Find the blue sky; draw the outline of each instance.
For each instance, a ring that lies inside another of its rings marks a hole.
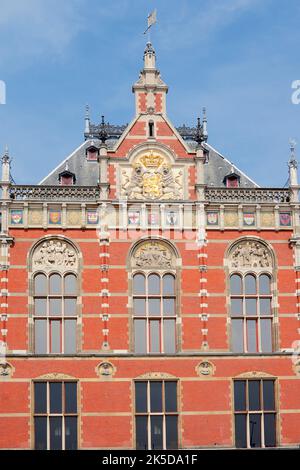
[[[291,136],[300,142],[300,105],[291,104],[292,82],[300,79],[300,1],[292,0],[283,3],[279,0],[112,0],[0,0],[0,79],[5,81],[7,89],[7,103],[0,106],[0,152],[8,143],[13,161],[13,176],[18,184],[37,183],[83,141],[84,105],[89,102],[93,122],[99,121],[102,113],[110,123],[122,124],[129,122],[134,115],[134,102],[131,87],[141,68],[146,37],[141,33],[145,30],[147,13],[157,7],[158,22],[153,29],[152,38],[163,80],[169,85],[167,108],[169,117],[175,125],[194,125],[202,107],[207,106],[209,142],[262,186],[283,186],[287,180],[288,141]]]

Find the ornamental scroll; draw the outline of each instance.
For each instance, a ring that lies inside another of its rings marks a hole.
[[[35,249],[32,260],[33,270],[44,269],[48,270],[52,269],[64,271],[69,268],[69,269],[76,270],[78,267],[78,258],[76,253],[72,245],[64,240],[56,239],[52,239],[43,242]]]
[[[133,258],[133,266],[137,268],[172,268],[174,263],[172,253],[169,247],[165,244],[161,242],[156,241],[152,241],[140,244],[134,253]]]
[[[130,169],[123,169],[121,173],[121,195],[126,197],[131,200],[177,200],[183,198],[183,171],[177,168],[173,168],[163,156],[154,153],[152,151],[137,159]]]
[[[230,268],[235,269],[245,268],[246,269],[250,268],[253,269],[261,269],[272,268],[272,257],[270,251],[264,244],[257,240],[243,240],[234,247],[230,254]]]

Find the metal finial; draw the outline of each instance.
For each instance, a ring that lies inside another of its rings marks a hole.
[[[88,135],[90,132],[90,108],[88,104],[86,104],[85,111],[85,132],[84,130],[85,135]]]
[[[296,154],[295,150],[297,142],[293,139],[289,139],[290,149],[290,158],[288,164],[290,168],[296,168],[298,167],[298,163],[296,158]]]
[[[101,143],[105,143],[105,142],[107,138],[107,131],[105,122],[104,117],[104,115],[102,115],[101,118],[100,130],[99,134],[100,140],[103,142]]]
[[[7,144],[6,143],[4,153],[2,157],[2,162],[5,163],[10,161],[9,152],[9,148]]]
[[[90,118],[90,108],[88,104],[86,104],[85,109],[85,118],[88,119]]]

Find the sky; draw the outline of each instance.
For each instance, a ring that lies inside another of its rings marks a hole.
[[[53,0],[0,0],[0,81],[6,85],[6,104],[0,104],[0,155],[8,144],[12,162],[12,174],[17,184],[36,184],[83,142],[85,104],[90,104],[92,122],[99,122],[102,114],[109,123],[124,124],[131,121],[134,115],[134,101],[131,88],[141,70],[146,37],[143,33],[146,27],[147,15],[156,7],[158,23],[152,28],[151,38],[163,80],[168,84],[167,113],[174,125],[195,125],[203,105],[207,108],[209,143],[224,155],[261,186],[283,187],[288,180],[289,139],[293,138],[300,143],[300,104],[292,103],[292,83],[300,79],[300,0],[213,0]]]

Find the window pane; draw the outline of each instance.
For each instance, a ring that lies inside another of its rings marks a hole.
[[[34,324],[35,326],[35,353],[38,354],[46,354],[47,352],[47,320],[35,320]]]
[[[264,299],[261,298],[260,301],[260,315],[271,315],[271,300],[270,298]]]
[[[62,280],[60,275],[58,274],[52,274],[50,277],[50,284],[49,282],[50,288],[50,294],[61,294],[62,290]]]
[[[171,299],[167,298],[169,299],[164,298],[163,301],[163,315],[175,315],[175,299],[173,298]]]
[[[230,277],[230,288],[231,294],[241,294],[242,292],[242,280],[240,276],[235,274]]]
[[[246,410],[246,381],[239,380],[234,382],[234,410],[237,411],[242,411]]]
[[[43,274],[39,274],[35,276],[34,281],[34,291],[35,295],[46,295],[47,293],[47,279],[45,275]]]
[[[250,430],[249,428],[250,440],[250,446],[251,448],[256,447],[261,447],[261,414],[250,414],[249,417],[249,424]]]
[[[146,313],[146,303],[145,299],[134,299],[133,305],[134,309],[134,314],[137,315],[145,315]]]
[[[176,341],[175,324],[175,320],[164,320],[164,352],[167,353],[175,353],[176,349]]]
[[[50,299],[49,302],[49,315],[62,315],[62,308],[61,301],[60,297],[59,299],[54,298],[56,299]]]
[[[136,449],[139,450],[147,450],[148,448],[148,426],[147,424],[148,420],[146,416],[137,416],[136,419]]]
[[[151,446],[152,450],[158,449],[162,449],[163,447],[163,437],[162,428],[163,420],[162,416],[151,416]]]
[[[160,278],[158,275],[154,274],[150,274],[148,277],[148,294],[160,295]]]
[[[62,418],[60,417],[50,417],[50,449],[53,450],[61,450],[62,448]]]
[[[138,353],[144,353],[147,351],[146,330],[146,320],[136,320],[134,321],[135,331],[134,333],[135,337],[135,352]]]
[[[248,383],[249,403],[249,410],[259,410],[261,409],[260,402],[260,381],[258,380],[249,380]]]
[[[247,320],[247,351],[250,352],[257,352],[257,340],[256,325],[256,321],[254,320]]]
[[[262,295],[266,295],[270,294],[270,278],[268,275],[262,274],[259,278],[259,293]]]
[[[152,298],[148,299],[148,311],[149,315],[161,316],[160,315],[160,307],[161,303],[160,299],[157,299]]]
[[[47,383],[45,382],[37,382],[35,383],[34,384],[34,409],[35,413],[47,413]]]
[[[61,351],[61,323],[62,322],[54,320],[56,321],[51,321],[50,325],[51,329],[51,353],[60,353]]]
[[[77,333],[76,329],[77,325],[77,321],[75,320],[66,320],[64,323],[64,352],[67,354],[71,354],[76,353],[76,333]]]
[[[164,382],[165,388],[165,411],[168,412],[176,412],[177,410],[177,382],[169,381]]]
[[[38,316],[46,316],[47,314],[47,303],[46,299],[40,299],[36,298],[34,301],[35,307],[35,315]]]
[[[62,411],[62,383],[60,382],[50,382],[50,413],[61,413]]]
[[[76,295],[77,293],[77,279],[75,275],[73,274],[67,274],[64,278],[64,291],[65,295]]]
[[[262,352],[272,352],[272,323],[271,319],[262,319],[260,324],[261,326],[261,348]]]
[[[276,416],[277,415],[268,413],[264,415],[264,425],[265,445],[267,447],[275,447],[276,445]]]
[[[245,281],[244,279],[245,287],[245,294],[256,294],[256,280],[255,276],[249,274],[245,276]]]
[[[246,315],[256,315],[257,313],[257,299],[252,299],[246,298],[245,301]]]
[[[170,415],[171,416],[166,416],[166,448],[169,449],[177,449],[178,447],[178,418],[179,417]]]
[[[151,382],[150,383],[150,411],[153,412],[162,412],[162,382],[159,382],[153,381]]]
[[[243,316],[243,304],[242,299],[238,299],[232,298],[231,301],[231,316]]]
[[[135,385],[135,407],[136,413],[140,413],[147,412],[147,382],[136,382]]]
[[[34,419],[35,433],[35,450],[47,450],[47,418],[45,417],[35,417]]]
[[[263,394],[264,410],[275,410],[275,406],[274,387],[274,381],[272,380],[264,380],[263,383]]]
[[[65,385],[65,413],[77,413],[77,383],[75,382],[67,382],[63,385]]]
[[[158,321],[151,321],[150,324],[150,352],[155,353],[159,353],[160,351],[160,322]]]
[[[64,299],[64,315],[69,316],[75,316],[76,314],[77,299],[75,298],[71,298],[67,299]]]
[[[141,295],[145,294],[145,276],[144,276],[140,274],[136,274],[133,278],[133,293],[137,295]]]
[[[167,274],[163,276],[163,295],[174,295],[175,293],[175,278],[173,275]]]
[[[244,342],[243,340],[244,336],[243,327],[243,320],[241,319],[235,319],[233,320],[232,321],[232,351],[235,352],[244,352]]]
[[[76,450],[77,448],[77,417],[65,417],[65,449],[68,450]]]
[[[247,430],[246,432],[247,415],[245,414],[237,414],[239,415],[235,415],[235,444],[237,448],[246,448],[247,446]]]

